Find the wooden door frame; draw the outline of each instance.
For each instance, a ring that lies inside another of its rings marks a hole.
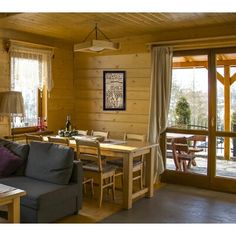
[[[166,182],[178,184],[187,185],[204,188],[221,191],[231,192],[236,193],[236,179],[215,176],[216,174],[216,137],[220,136],[227,137],[236,137],[236,133],[217,131],[216,128],[216,101],[217,97],[216,93],[217,89],[216,83],[217,81],[216,69],[217,65],[216,60],[216,55],[222,53],[236,53],[236,47],[232,47],[228,48],[220,48],[192,50],[178,51],[174,52],[173,56],[196,55],[208,55],[208,130],[190,130],[167,128],[165,132],[175,132],[187,134],[200,134],[208,136],[208,150],[207,175],[202,175],[193,173],[189,173],[177,172],[173,170],[165,170],[161,177],[161,181]],[[164,159],[164,163],[166,167],[166,135],[164,132],[161,137],[160,145]]]

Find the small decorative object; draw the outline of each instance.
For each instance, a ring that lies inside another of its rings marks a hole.
[[[66,122],[66,131],[71,131],[72,129],[72,125],[70,120],[70,116],[68,114]]]
[[[59,129],[58,134],[60,137],[64,137],[64,130],[60,130]]]
[[[37,124],[38,131],[43,131],[47,129],[47,122],[46,118],[40,117],[38,117]]]
[[[77,136],[78,135],[78,131],[76,130],[71,131],[63,130],[58,130],[58,136],[63,137],[68,137]]]
[[[103,74],[103,109],[106,110],[125,110],[126,108],[126,86],[125,75],[125,71],[104,71]]]
[[[64,133],[64,137],[70,137],[70,131],[65,131]]]

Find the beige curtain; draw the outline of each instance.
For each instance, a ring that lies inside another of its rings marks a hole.
[[[173,56],[172,48],[168,47],[153,47],[151,53],[151,75],[150,98],[149,123],[148,137],[148,141],[151,142],[159,143],[160,135],[162,133],[166,130],[168,115],[170,99],[171,92],[172,76],[172,54]],[[164,166],[163,159],[159,145],[155,151],[155,161],[154,178],[158,177],[164,170]]]
[[[27,77],[30,78],[34,79],[38,78],[38,87],[42,92],[44,85],[49,93],[50,93],[54,85],[52,77],[52,67],[51,63],[53,55],[53,51],[49,49],[45,49],[33,48],[23,46],[16,43],[11,43],[10,50],[9,48],[12,63],[11,64],[11,71],[13,80],[17,80],[19,76],[18,69],[19,71],[19,59],[30,59],[30,63],[34,60],[35,60],[39,63],[38,74],[35,74],[35,70],[30,70],[30,66],[29,64],[28,71],[24,72],[27,73]],[[14,81],[12,81],[12,86],[11,86],[14,90]],[[26,60],[25,63],[27,62]]]

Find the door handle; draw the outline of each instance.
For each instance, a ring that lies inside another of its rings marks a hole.
[[[213,116],[211,119],[211,127],[214,127],[215,123],[215,118]]]

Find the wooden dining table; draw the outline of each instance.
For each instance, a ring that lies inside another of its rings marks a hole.
[[[132,208],[133,200],[139,197],[144,196],[149,198],[153,197],[154,191],[154,152],[155,148],[159,144],[154,143],[135,141],[127,141],[110,139],[100,143],[101,155],[106,157],[108,159],[118,159],[123,158],[123,173],[124,177],[123,182],[123,208],[128,209]],[[145,155],[146,160],[145,179],[145,186],[141,189],[137,191],[133,192],[133,159],[141,155]],[[69,144],[71,147],[76,148],[76,142],[72,139]],[[94,151],[87,148],[84,151],[81,146],[81,152],[85,151],[93,153]],[[82,136],[75,137],[79,139],[88,138]]]

